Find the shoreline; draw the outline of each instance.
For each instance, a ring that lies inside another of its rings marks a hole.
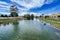
[[[43,22],[49,23],[52,27],[58,30],[60,30],[59,24],[52,22],[50,21],[52,20],[48,21],[50,19],[45,19],[37,18]]]
[[[0,19],[22,19],[24,17],[0,17]]]

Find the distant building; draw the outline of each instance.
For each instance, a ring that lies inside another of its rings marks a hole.
[[[52,14],[51,17],[54,18],[60,18],[60,13],[56,14]]]

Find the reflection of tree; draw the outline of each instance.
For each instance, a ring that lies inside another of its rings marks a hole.
[[[19,20],[14,19],[16,20],[1,20],[0,22],[0,26],[2,24],[3,26],[10,25],[8,24],[13,23],[13,25],[17,26],[18,24],[17,20],[18,21]]]
[[[18,26],[19,23],[17,19],[16,21],[12,22],[14,29],[13,28],[14,31],[11,36],[10,39],[11,40],[14,40],[16,37],[17,39],[19,27]],[[14,39],[12,39],[12,38],[13,38]]]
[[[18,35],[18,30],[19,28],[18,28],[18,24],[19,24],[18,20],[12,20],[13,21],[5,22],[5,23],[3,22],[3,23],[0,22],[0,24],[3,24],[4,27],[7,28],[8,30],[6,30],[11,32],[7,32],[7,35],[6,35],[7,37],[4,37],[5,38],[5,40],[7,39],[7,40],[13,40],[13,38],[17,38],[17,35]],[[12,24],[12,27],[11,26],[9,27],[10,24]],[[1,25],[0,25],[1,26]],[[5,25],[5,26],[4,25]],[[6,26],[7,25],[7,26]],[[4,29],[4,28],[3,28]],[[9,28],[10,28],[10,29]],[[3,30],[2,30],[3,31]],[[12,30],[12,31],[11,31]],[[9,33],[9,34],[8,34]]]
[[[5,23],[7,24],[3,24],[4,26],[9,25],[9,23]]]
[[[4,26],[9,25],[9,22],[0,22],[0,26],[2,24]]]
[[[17,38],[19,31],[18,32],[19,28],[18,26],[19,22],[18,21],[14,21],[16,22],[13,22],[14,31],[10,38],[10,40],[14,40],[11,38],[13,37],[14,39]]]
[[[18,21],[14,21],[16,22],[13,22],[15,32],[16,30],[16,33],[19,28],[18,27],[19,22]]]

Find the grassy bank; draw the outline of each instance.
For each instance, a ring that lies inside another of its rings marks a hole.
[[[39,18],[40,20],[51,24],[53,26],[60,30],[60,20],[58,20],[50,18]]]
[[[19,17],[0,17],[0,24],[7,24],[12,22],[16,22],[16,21],[24,19],[25,18]]]
[[[16,22],[21,19],[0,19],[0,24],[5,24],[3,25],[7,24]]]

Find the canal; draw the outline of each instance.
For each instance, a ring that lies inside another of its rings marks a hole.
[[[54,28],[48,23],[44,24],[44,22],[42,22],[36,19],[37,20],[21,20],[14,22],[13,22],[6,24],[0,24],[0,40],[60,40],[60,30],[58,30]]]

